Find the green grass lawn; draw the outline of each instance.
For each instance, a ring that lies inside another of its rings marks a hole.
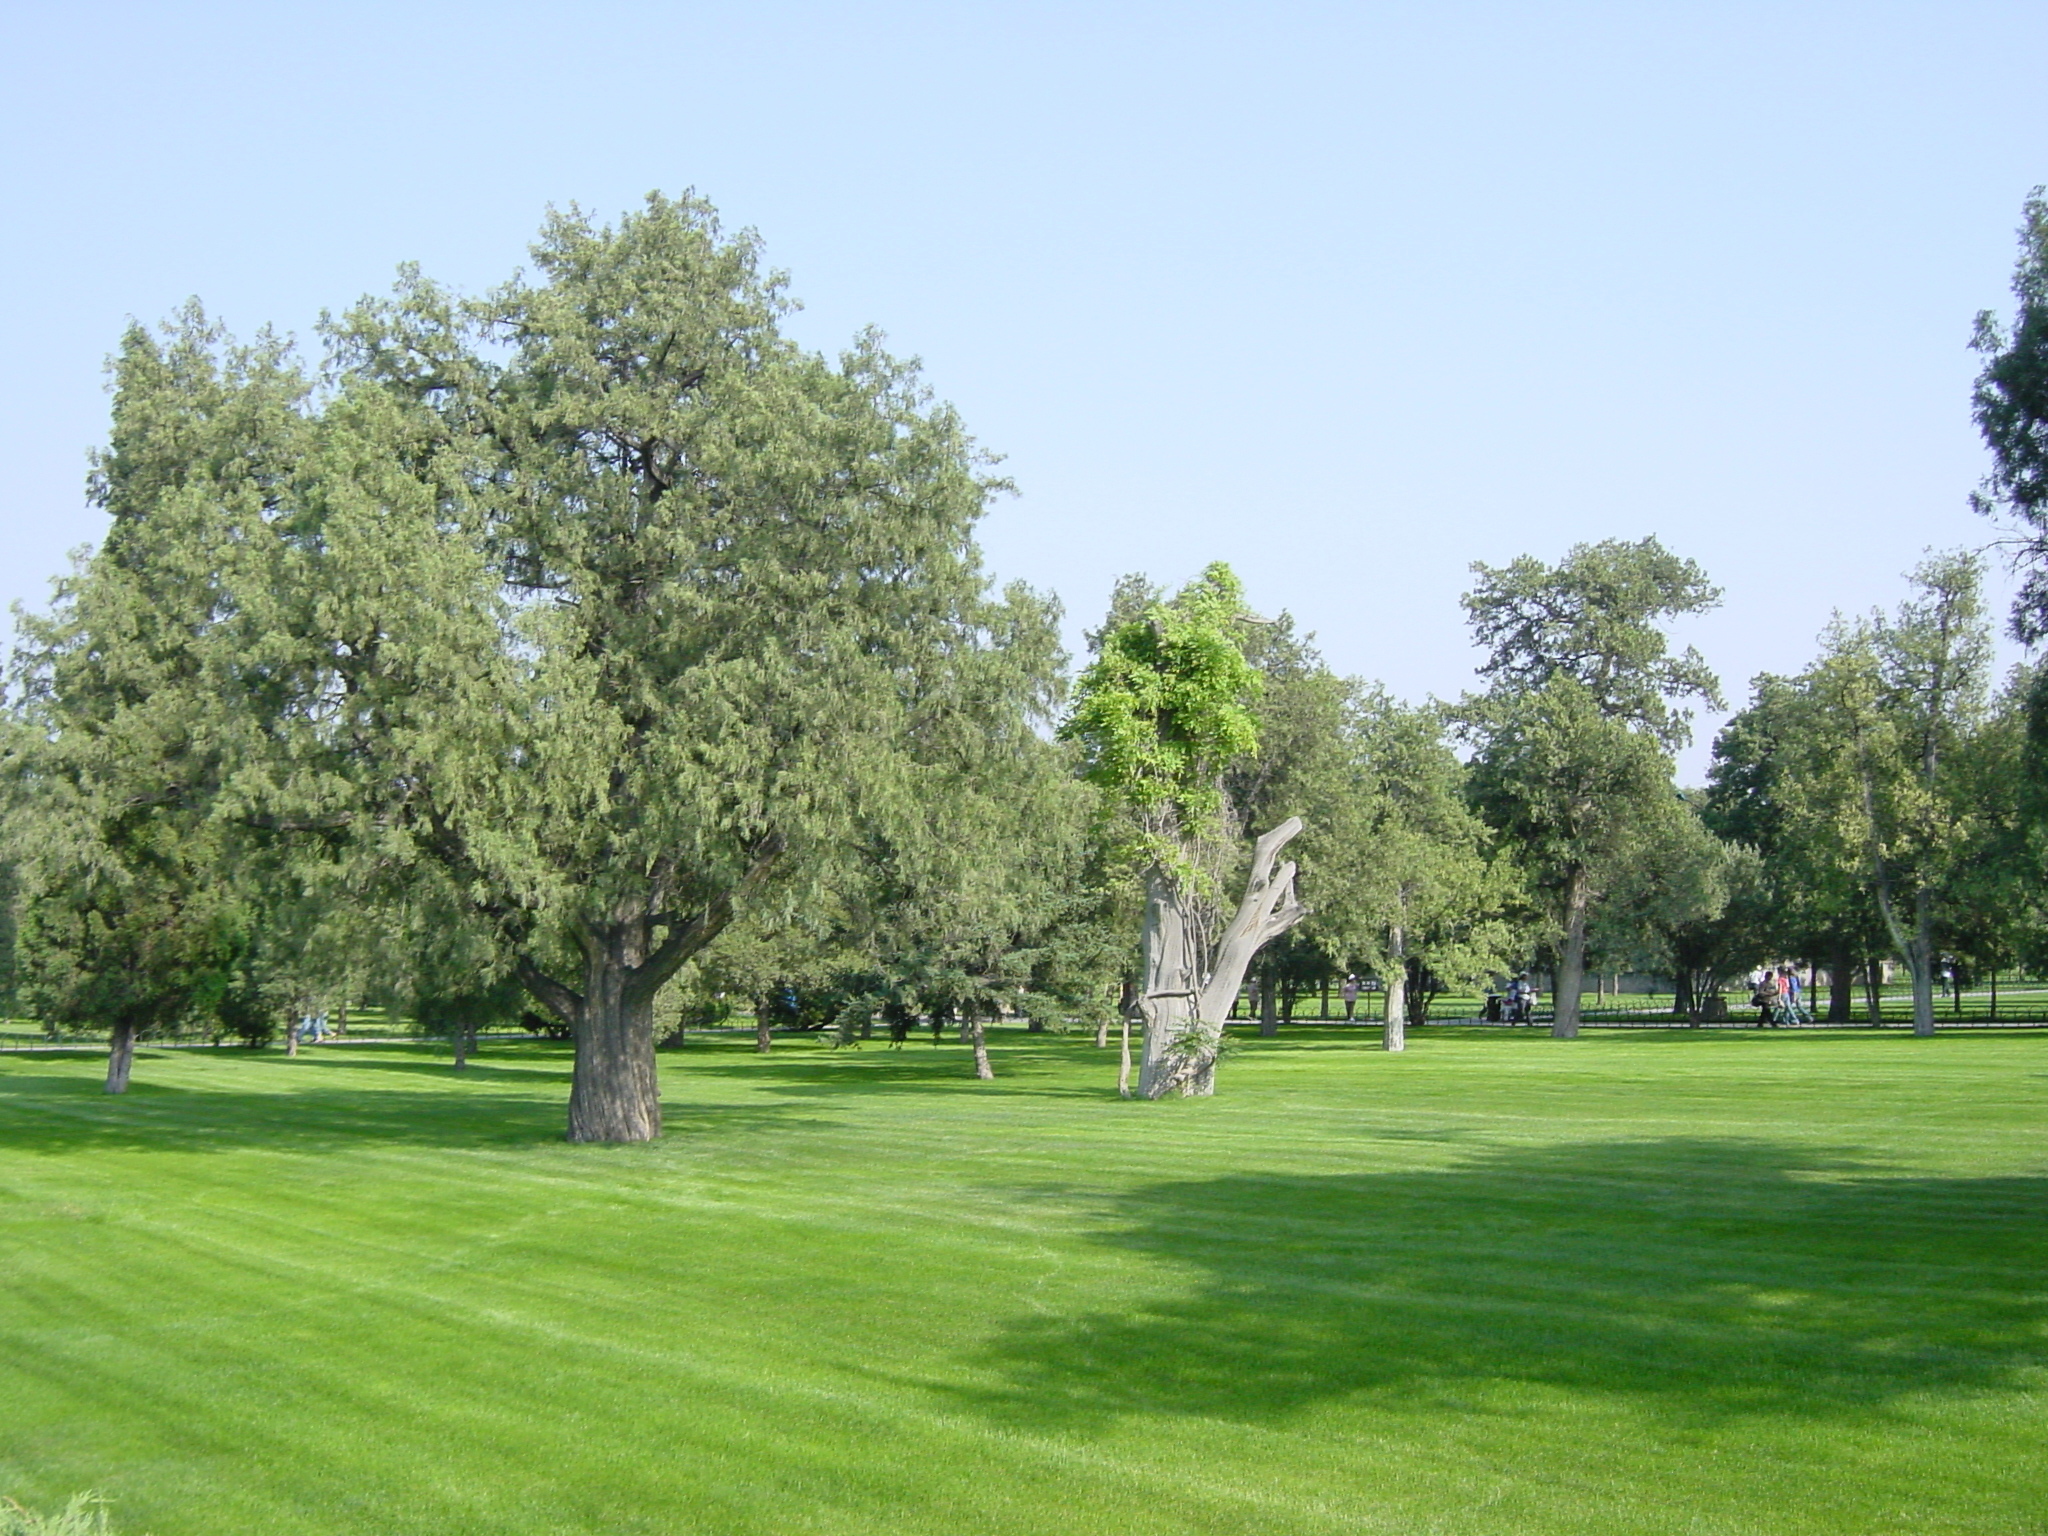
[[[1425,1029],[1404,1057],[1371,1050],[1377,1032],[1297,1029],[1232,1056],[1213,1102],[1119,1103],[1110,1058],[1085,1042],[1000,1032],[997,1083],[974,1084],[958,1045],[836,1052],[805,1040],[758,1059],[740,1038],[710,1037],[663,1056],[670,1134],[659,1146],[590,1149],[561,1142],[568,1056],[546,1043],[495,1047],[461,1080],[428,1048],[371,1045],[281,1053],[142,1051],[125,1101],[102,1096],[98,1058],[0,1055],[0,1491],[44,1508],[97,1486],[127,1533],[834,1532],[1928,1533],[2048,1530],[2048,1034],[1603,1032],[1566,1044],[1529,1031]]]

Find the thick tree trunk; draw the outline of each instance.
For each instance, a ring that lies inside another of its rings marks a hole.
[[[985,1026],[978,1009],[972,1009],[971,1019],[967,1026],[972,1047],[976,1079],[986,1081],[993,1080],[995,1075],[992,1069],[985,1038]]]
[[[580,1142],[637,1142],[659,1138],[662,1126],[654,1040],[653,995],[659,983],[644,972],[643,925],[624,922],[585,937],[585,987],[573,1021],[575,1060],[569,1106],[569,1140]]]
[[[1148,872],[1143,972],[1145,1029],[1139,1096],[1155,1100],[1170,1093],[1193,1097],[1213,1093],[1215,1064],[1226,1014],[1260,948],[1298,923],[1308,910],[1294,898],[1295,864],[1273,868],[1279,851],[1303,829],[1299,818],[1291,818],[1258,839],[1244,897],[1218,944],[1205,976],[1188,910],[1192,897],[1158,865]]]
[[[288,1058],[294,1058],[298,1055],[301,1033],[301,1017],[295,1014],[287,1021],[286,1036],[286,1054]]]
[[[1407,963],[1405,953],[1405,932],[1403,927],[1396,925],[1389,929],[1388,964],[1385,969],[1383,1049],[1396,1052],[1404,1050],[1407,1021]]]
[[[1673,1016],[1686,1018],[1690,1024],[1698,1024],[1700,1007],[1694,971],[1690,967],[1679,966],[1674,976],[1674,999]]]
[[[1565,895],[1565,934],[1554,984],[1554,1020],[1551,1033],[1553,1038],[1566,1039],[1576,1038],[1579,1032],[1581,992],[1583,984],[1589,893],[1588,873],[1583,866],[1573,866],[1567,871]]]
[[[658,1138],[662,1122],[654,1046],[654,997],[660,986],[731,923],[737,905],[767,880],[786,845],[778,832],[756,841],[747,872],[731,890],[713,898],[686,921],[657,915],[650,890],[620,899],[609,921],[580,927],[576,936],[583,953],[583,991],[579,993],[546,973],[527,953],[516,956],[516,975],[534,1000],[571,1028],[576,1048],[568,1117],[568,1139],[579,1142],[633,1142]],[[665,926],[667,934],[656,943],[653,935]]]
[[[1827,1021],[1831,1024],[1847,1025],[1852,1022],[1854,1005],[1854,980],[1855,964],[1853,950],[1846,944],[1837,944],[1830,952],[1829,965],[1830,977]]]
[[[132,1025],[116,1023],[110,1037],[110,1050],[105,1088],[106,1094],[122,1094],[127,1090],[132,1066],[134,1050],[138,1032]]]
[[[1155,865],[1147,872],[1147,899],[1142,949],[1143,1005],[1145,1021],[1138,1091],[1142,1098],[1157,1099],[1172,1088],[1186,1094],[1189,1090],[1176,1076],[1182,1066],[1201,1051],[1201,1042],[1189,1038],[1195,1024],[1198,986],[1197,959],[1186,907],[1188,895],[1165,869]]]

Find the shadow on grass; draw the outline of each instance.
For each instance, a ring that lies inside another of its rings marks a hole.
[[[1522,1386],[1639,1397],[1667,1420],[1715,1421],[1746,1413],[1835,1416],[1929,1391],[2024,1391],[2039,1381],[2048,1308],[2039,1279],[2048,1263],[2048,1178],[1903,1178],[1820,1163],[1797,1149],[1745,1141],[1679,1139],[1570,1146],[1479,1160],[1455,1170],[1318,1177],[1232,1176],[1142,1187],[1106,1215],[1100,1242],[1185,1269],[1191,1288],[1121,1310],[1013,1320],[984,1357],[1004,1384],[974,1398],[979,1410],[1017,1423],[1081,1425],[1110,1416],[1176,1414],[1258,1423],[1337,1399],[1398,1407],[1421,1398],[1483,1414],[1527,1408]]]
[[[885,1040],[837,1050],[816,1039],[781,1043],[766,1057],[755,1052],[750,1037],[744,1047],[726,1041],[709,1050],[697,1045],[661,1057],[665,1069],[673,1060],[681,1073],[763,1084],[771,1094],[832,1098],[846,1093],[967,1089],[974,1092],[1097,1101],[1114,1097],[1115,1054],[1113,1048],[1096,1056],[1103,1070],[1097,1082],[1076,1084],[1071,1078],[1072,1053],[1093,1047],[1044,1036],[991,1040],[990,1051],[996,1076],[992,1082],[976,1083],[970,1049],[949,1039],[934,1049],[927,1035],[893,1049]]]
[[[128,1093],[110,1098],[101,1089],[102,1066],[62,1073],[0,1072],[0,1151],[55,1153],[108,1150],[202,1153],[249,1149],[320,1153],[402,1146],[498,1150],[564,1143],[570,1052],[561,1046],[520,1066],[487,1066],[474,1062],[458,1075],[444,1057],[367,1055],[367,1049],[297,1057],[235,1053],[232,1071],[198,1083],[152,1077],[152,1053],[141,1051]],[[667,1141],[788,1131],[818,1123],[793,1106],[665,1104]]]

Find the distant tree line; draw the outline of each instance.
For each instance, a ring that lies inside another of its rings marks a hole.
[[[90,481],[109,533],[20,631],[5,713],[4,955],[12,1006],[58,1029],[106,1030],[115,1092],[141,1039],[197,1029],[257,1041],[335,1000],[381,1000],[458,1041],[520,1018],[573,1039],[572,1139],[638,1141],[661,1132],[655,1049],[667,1032],[748,1010],[768,1051],[778,1026],[825,1030],[843,1044],[957,1030],[989,1077],[988,1022],[1121,1037],[1124,1088],[1148,1096],[1213,1091],[1225,1017],[1253,979],[1269,1029],[1303,991],[1351,973],[1380,978],[1389,1049],[1441,994],[1535,963],[1555,973],[1556,1034],[1572,1035],[1588,969],[1668,973],[1695,1022],[1733,977],[1770,958],[1824,961],[1844,1019],[1849,979],[1890,957],[1913,976],[1917,1027],[1931,1029],[1937,965],[2039,966],[2048,686],[2038,668],[1993,680],[1977,556],[1931,555],[1897,613],[1835,620],[1805,672],[1767,677],[1717,741],[1706,787],[1678,786],[1672,756],[1720,685],[1697,653],[1669,649],[1667,624],[1719,600],[1704,572],[1651,537],[1479,567],[1465,602],[1484,686],[1455,704],[1409,704],[1332,671],[1286,612],[1260,613],[1222,565],[1175,593],[1129,576],[1071,674],[1052,599],[984,574],[973,530],[1003,482],[951,410],[871,333],[828,360],[784,336],[785,283],[700,200],[655,198],[613,226],[551,216],[526,277],[467,298],[406,269],[394,291],[325,322],[316,363],[271,335],[237,344],[193,305],[160,330],[130,329],[114,362],[113,425]],[[1980,504],[2031,529],[2037,568],[2048,548],[2048,217],[2030,200],[2013,322],[1980,319],[1978,415],[1997,464]],[[2048,633],[2040,580],[2022,593],[2016,628]]]

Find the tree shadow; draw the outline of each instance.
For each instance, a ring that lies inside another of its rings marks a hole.
[[[0,1073],[0,1152],[59,1153],[110,1150],[200,1154],[257,1148],[292,1152],[329,1153],[389,1146],[500,1150],[564,1144],[568,1064],[565,1051],[557,1073],[507,1068],[493,1074],[473,1065],[458,1075],[444,1062],[341,1057],[253,1057],[236,1065],[276,1071],[272,1088],[252,1086],[245,1072],[196,1085],[150,1078],[143,1054],[127,1094],[105,1095],[97,1075]],[[783,1104],[719,1105],[665,1101],[666,1142],[785,1133],[824,1122]],[[408,1086],[386,1086],[396,1073]]]
[[[771,1094],[802,1097],[834,1097],[851,1093],[919,1092],[965,1087],[984,1094],[1098,1101],[1114,1097],[1115,1056],[1105,1051],[1106,1071],[1099,1085],[1075,1085],[1069,1063],[1048,1056],[1056,1047],[991,1043],[995,1080],[977,1082],[969,1049],[949,1040],[934,1050],[927,1038],[909,1041],[896,1050],[883,1041],[866,1043],[866,1048],[828,1049],[813,1045],[761,1056],[748,1047],[684,1056],[681,1072],[760,1084]]]
[[[1840,1415],[1927,1390],[2020,1391],[2039,1374],[2048,1307],[2038,1280],[2048,1262],[2048,1177],[1918,1178],[1817,1158],[1799,1148],[1730,1139],[1587,1144],[1485,1157],[1451,1170],[1311,1177],[1236,1175],[1147,1186],[1103,1213],[1100,1242],[1184,1269],[1189,1290],[1116,1310],[1011,1320],[985,1354],[1001,1385],[971,1395],[983,1412],[1040,1426],[1163,1413],[1262,1422],[1333,1400],[1397,1403],[1436,1393],[1470,1406],[1481,1384],[1521,1384],[1636,1397],[1666,1417],[1697,1423],[1754,1413]]]

